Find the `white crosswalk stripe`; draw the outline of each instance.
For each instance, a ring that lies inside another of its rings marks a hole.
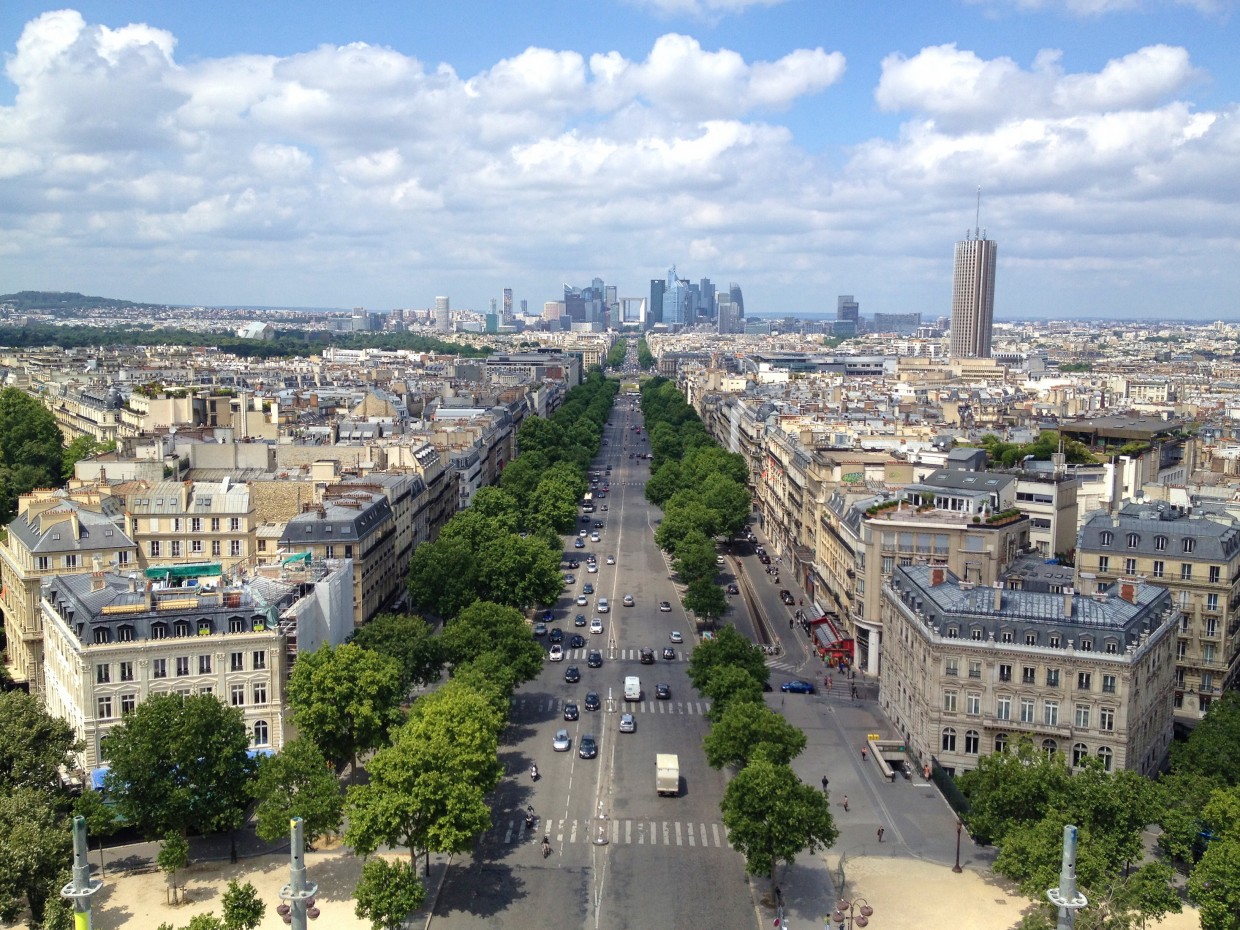
[[[617,701],[617,711],[621,713],[640,713],[673,715],[706,716],[712,707],[710,701],[689,701],[644,700],[639,702]],[[564,702],[561,698],[545,696],[541,698],[533,699],[522,697],[511,698],[510,704],[515,716],[519,717],[523,714],[549,715],[559,715],[562,711]],[[584,714],[582,702],[579,697],[576,701]]]
[[[709,824],[673,821],[641,821],[629,819],[618,819],[609,822],[608,831],[610,842],[620,845],[643,845],[703,848],[730,848],[726,830],[717,822]],[[483,843],[499,841],[503,846],[526,842],[538,844],[544,834],[548,835],[558,844],[574,845],[591,843],[595,835],[589,820],[567,819],[539,822],[534,830],[527,830],[521,817],[497,824],[481,838]]]

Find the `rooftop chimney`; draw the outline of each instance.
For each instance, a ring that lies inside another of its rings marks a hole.
[[[1064,603],[1064,615],[1065,619],[1073,617],[1074,589],[1070,586],[1065,588],[1063,593]]]
[[[935,567],[931,569],[930,578],[930,585],[933,587],[940,585],[945,581],[945,570],[941,567]]]
[[[95,592],[103,590],[106,586],[104,572],[97,570],[91,573],[91,591]]]
[[[1003,587],[1002,582],[996,581],[993,586],[993,609],[997,612],[1002,610],[1002,597]]]

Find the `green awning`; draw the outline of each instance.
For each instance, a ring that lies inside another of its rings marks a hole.
[[[214,577],[222,575],[222,564],[217,562],[201,563],[151,567],[145,570],[145,577],[149,579],[179,580],[204,577]]]
[[[312,554],[310,550],[287,557],[281,561],[281,565],[286,566],[300,561],[309,564]]]

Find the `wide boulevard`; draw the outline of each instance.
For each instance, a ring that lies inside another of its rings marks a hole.
[[[434,911],[433,924],[451,927],[671,927],[754,928],[757,919],[742,857],[729,847],[718,808],[725,785],[723,774],[706,767],[702,747],[708,707],[687,682],[686,667],[697,637],[653,535],[660,513],[643,498],[649,461],[633,456],[650,451],[635,398],[619,395],[595,470],[609,490],[578,528],[600,535],[580,549],[567,539],[564,559],[579,559],[550,624],[564,631],[564,661],[548,662],[540,678],[517,691],[502,753],[507,775],[494,797],[493,829],[481,837],[472,855],[457,858],[447,873]],[[655,754],[676,753],[680,761],[679,796],[659,797],[655,789]],[[622,684],[628,675],[640,676],[644,698],[626,703]],[[586,733],[598,740],[598,757],[582,760],[576,751]],[[569,752],[552,751],[553,734],[562,727],[568,730],[573,743]],[[573,625],[577,613],[604,621],[601,634]],[[579,720],[563,720],[564,705],[573,700],[580,706]],[[584,701],[589,690],[600,695],[601,709],[588,712]],[[634,714],[635,732],[618,731],[622,713]],[[523,814],[528,804],[538,814],[535,828],[526,830]],[[587,652],[601,649],[603,667],[588,668]],[[584,607],[574,603],[587,582],[595,588]],[[655,650],[655,665],[639,664],[643,646]],[[580,669],[580,682],[564,681],[569,666]],[[670,686],[670,698],[655,698],[658,682]],[[598,572],[587,572],[586,555],[596,555]],[[600,595],[610,602],[609,613],[596,611]],[[545,858],[540,843],[547,834],[553,851]],[[586,639],[585,647],[569,647],[574,633]],[[530,764],[537,763],[541,778],[532,781]],[[672,631],[680,631],[684,643],[672,643]],[[660,601],[670,602],[670,612],[659,611]],[[663,649],[674,648],[674,658],[664,659]],[[622,606],[627,593],[636,604]]]

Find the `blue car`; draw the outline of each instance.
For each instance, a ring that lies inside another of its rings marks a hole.
[[[813,694],[817,692],[815,686],[810,682],[802,680],[792,680],[781,685],[780,690],[787,693]]]

